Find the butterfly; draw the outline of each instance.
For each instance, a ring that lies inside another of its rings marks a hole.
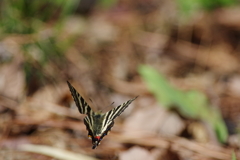
[[[97,148],[104,136],[106,136],[111,129],[113,127],[115,118],[121,114],[138,96],[134,98],[127,101],[120,105],[105,113],[98,112],[94,112],[91,108],[83,98],[69,82],[67,81],[71,94],[80,113],[82,114],[86,114],[86,116],[84,119],[84,123],[86,126],[87,131],[88,129],[88,137],[93,140],[92,141],[93,149]]]

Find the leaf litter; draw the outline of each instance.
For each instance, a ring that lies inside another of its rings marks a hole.
[[[67,48],[63,54],[63,59],[58,66],[56,55],[50,58],[50,53],[45,54],[46,62],[41,62],[37,59],[31,59],[24,48],[34,42],[43,41],[42,37],[36,36],[44,33],[40,31],[27,35],[6,33],[1,42],[5,45],[3,51],[9,52],[11,56],[7,59],[0,55],[1,64],[0,69],[0,132],[1,136],[0,143],[0,157],[15,159],[75,159],[120,159],[138,159],[142,158],[174,160],[190,159],[223,160],[232,158],[233,149],[238,159],[240,155],[239,144],[231,141],[224,145],[216,141],[216,135],[209,125],[192,117],[185,117],[175,110],[168,110],[163,107],[164,103],[158,102],[148,89],[142,78],[137,71],[140,64],[149,64],[165,76],[170,83],[180,90],[199,90],[205,94],[212,106],[217,106],[231,131],[229,139],[238,133],[236,129],[239,122],[239,64],[238,47],[236,37],[238,22],[234,20],[236,9],[226,8],[213,11],[212,17],[209,13],[200,14],[193,19],[188,26],[172,22],[175,12],[168,13],[167,8],[175,8],[174,4],[166,2],[151,9],[151,4],[156,4],[155,0],[148,4],[148,10],[142,8],[140,2],[123,2],[111,10],[105,11],[97,7],[87,19],[71,17],[65,21],[62,30],[46,23],[46,29],[50,28],[51,32],[45,32],[47,38],[55,36],[57,46],[64,47],[62,41],[66,42]],[[91,143],[87,138],[87,132],[83,123],[84,116],[78,113],[67,87],[66,80],[69,80],[76,85],[82,95],[86,98],[91,98],[97,109],[106,110],[129,98],[139,95],[138,99],[131,104],[124,114],[117,119],[112,131],[103,141],[97,150],[93,151],[91,147]],[[44,53],[43,48],[31,49],[31,55],[36,55]],[[196,138],[195,134],[203,134],[203,141]],[[108,107],[112,100],[116,101],[113,106]],[[69,27],[69,23],[74,27],[74,32]],[[26,63],[31,65],[24,69]],[[211,23],[203,23],[215,19]],[[50,52],[58,51],[54,49]],[[30,77],[26,78],[29,73]]]

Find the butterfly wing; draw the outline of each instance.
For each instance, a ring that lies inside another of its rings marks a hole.
[[[114,108],[106,113],[106,118],[104,119],[111,121],[112,121],[118,116],[132,103],[138,96],[134,98],[129,100],[118,106]]]
[[[104,136],[106,136],[109,130],[113,127],[114,123],[114,119],[122,113],[137,97],[133,98],[134,99],[129,100],[113,109],[104,114],[96,114],[95,111],[94,113],[90,107],[82,97],[71,84],[67,81],[70,91],[78,109],[81,114],[87,114],[87,115],[84,119],[84,124],[85,124],[88,131],[89,132],[88,135],[92,140],[93,147],[91,148],[95,149],[100,143],[100,142]]]
[[[95,113],[94,113],[90,107],[82,97],[71,84],[67,81],[70,91],[78,109],[81,114],[85,114],[87,115],[84,119],[84,123],[86,127],[87,131],[88,129],[88,134],[89,138],[95,137],[94,136],[94,131],[93,133],[94,129],[93,127],[94,125],[94,121],[93,117]]]
[[[78,107],[79,112],[82,114],[89,114],[92,110],[85,100],[83,98],[70,83],[67,81],[70,91],[77,107]]]
[[[111,110],[104,114],[98,115],[95,116],[95,119],[98,116],[102,117],[101,122],[100,122],[96,125],[98,129],[94,131],[96,132],[92,137],[92,142],[93,146],[92,149],[94,149],[99,145],[101,140],[102,140],[104,136],[106,136],[113,126],[114,124],[114,119],[122,113],[137,97],[136,97],[132,99],[127,101],[126,102]],[[90,121],[88,117],[86,117],[85,121],[89,123],[86,124],[90,124]]]
[[[104,134],[102,135],[107,135],[107,132],[110,131],[114,124],[114,119],[118,116],[133,102],[137,97],[136,97],[132,99],[127,101],[111,110],[106,113],[105,114],[105,118],[104,118],[102,126],[104,127],[102,127],[102,131]]]

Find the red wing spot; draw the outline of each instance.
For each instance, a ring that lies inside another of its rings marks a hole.
[[[100,136],[95,136],[95,140],[96,138],[99,142],[100,139]]]

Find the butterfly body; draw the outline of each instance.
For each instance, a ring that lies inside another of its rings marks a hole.
[[[103,122],[104,120],[106,115],[101,113],[97,113],[93,112],[94,113],[90,116],[87,115],[84,119],[84,124],[85,124],[88,131],[88,137],[92,139],[93,149],[95,149],[97,145],[98,146],[100,142],[103,138],[103,137],[107,135],[108,131],[110,130],[113,125],[111,125],[107,128],[104,127],[104,123]]]
[[[95,149],[100,143],[104,136],[106,136],[113,126],[114,124],[114,119],[118,116],[130,105],[132,101],[134,101],[137,97],[133,99],[129,100],[121,105],[120,105],[105,113],[95,112],[94,112],[86,102],[75,89],[71,84],[67,81],[70,91],[78,109],[81,114],[86,114],[86,116],[84,119],[84,123],[86,126],[87,131],[88,129],[88,137],[92,139],[92,143],[93,145],[92,149]]]

